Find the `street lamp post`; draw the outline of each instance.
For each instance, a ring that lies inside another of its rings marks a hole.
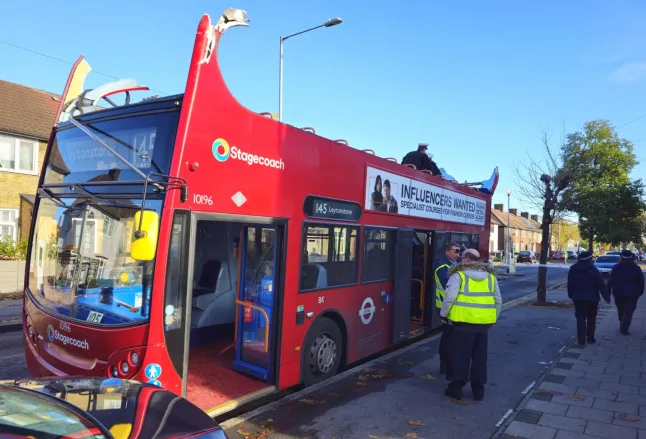
[[[510,200],[511,190],[507,190],[508,202],[508,210],[507,233],[507,269],[508,273],[510,272],[511,262],[511,245],[510,214],[511,216],[510,209]]]
[[[324,27],[331,27],[342,23],[342,18],[333,18],[320,25],[316,26],[312,28],[289,35],[285,37],[280,36],[280,50],[279,73],[279,121],[282,121],[282,103],[283,73],[283,45],[284,41],[292,37],[308,32]]]

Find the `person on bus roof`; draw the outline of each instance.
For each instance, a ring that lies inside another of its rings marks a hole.
[[[412,151],[406,154],[402,160],[402,165],[414,165],[416,169],[421,171],[426,170],[431,171],[433,176],[440,176],[441,172],[436,164],[432,159],[432,156],[427,155],[428,144],[420,143],[416,151]]]

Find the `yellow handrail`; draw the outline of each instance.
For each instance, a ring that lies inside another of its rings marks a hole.
[[[424,297],[425,295],[424,282],[423,280],[411,278],[411,282],[419,282],[420,284],[420,306],[422,319],[423,319],[424,313]]]
[[[415,170],[417,170],[416,166],[412,164],[404,164],[404,166],[411,168]]]
[[[387,160],[392,162],[397,163],[397,159],[392,157],[387,157],[389,158],[384,158]]]
[[[236,304],[244,307],[245,306],[255,309],[261,312],[265,318],[266,326],[264,341],[264,352],[268,352],[269,339],[269,335],[270,323],[269,318],[265,310],[258,306],[254,305],[249,302],[244,301],[236,300]],[[237,310],[236,313],[237,315]]]

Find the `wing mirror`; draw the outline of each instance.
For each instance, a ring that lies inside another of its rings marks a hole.
[[[151,261],[155,256],[158,238],[159,226],[159,216],[157,212],[143,210],[136,213],[134,220],[136,225],[138,225],[137,231],[134,233],[135,239],[131,245],[131,257],[138,261]]]

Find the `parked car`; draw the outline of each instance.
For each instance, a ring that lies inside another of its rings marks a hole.
[[[565,253],[561,251],[556,251],[552,253],[552,255],[551,259],[554,260],[565,260]]]
[[[50,439],[162,439],[227,439],[227,435],[206,413],[183,398],[154,385],[114,378],[55,377],[22,380],[0,381],[0,438],[8,437]]]
[[[536,259],[536,256],[534,252],[530,251],[520,251],[517,255],[516,262],[519,263],[534,263]]]
[[[620,255],[612,254],[604,254],[606,255],[599,256],[596,260],[594,264],[599,270],[603,276],[608,276],[614,266],[618,263],[620,259]]]
[[[567,251],[567,259],[569,260],[573,259],[577,259],[578,256],[576,252],[574,251]]]

